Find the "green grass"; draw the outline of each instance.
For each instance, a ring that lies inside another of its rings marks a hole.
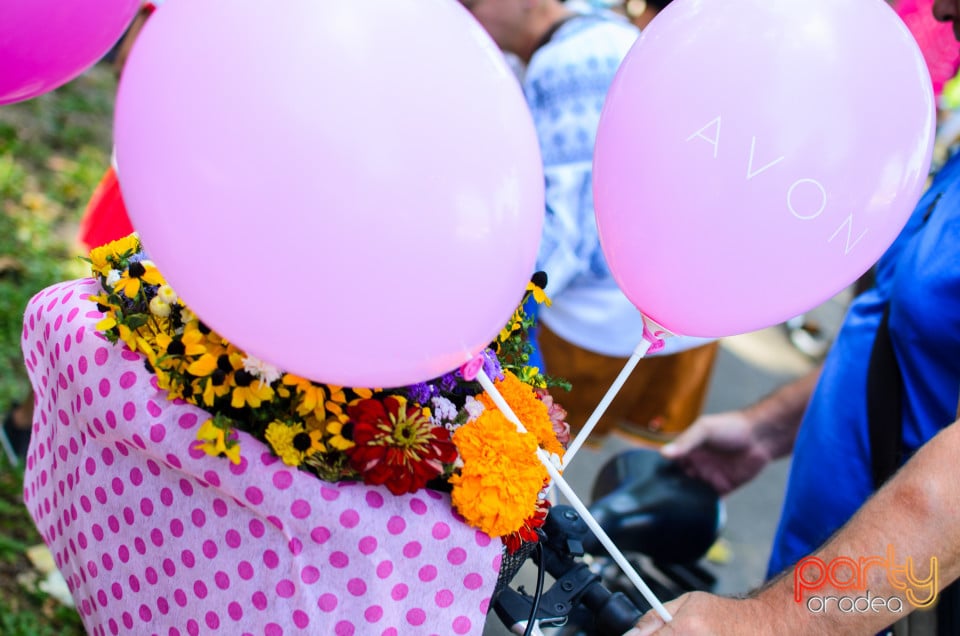
[[[22,470],[9,465],[4,454],[0,453],[0,517],[4,520],[2,533],[0,537],[0,633],[4,636],[80,636],[85,633],[78,614],[72,609],[64,606],[32,584],[21,583],[18,578],[32,570],[24,552],[28,548],[42,542],[22,500]]]
[[[28,388],[22,366],[19,340],[23,310],[34,293],[59,280],[83,275],[83,269],[76,258],[79,248],[76,242],[77,227],[87,201],[109,163],[111,140],[112,106],[116,83],[109,68],[96,68],[84,76],[54,92],[29,101],[0,107],[0,367],[5,370],[0,379],[0,413],[6,413],[12,402],[22,400]]]
[[[116,83],[109,66],[97,67],[57,91],[23,103],[0,106],[0,370],[0,417],[6,414],[13,404],[30,398],[29,385],[23,364],[20,343],[23,311],[33,294],[58,281],[88,275],[77,256],[81,253],[77,238],[78,225],[86,204],[109,163],[113,104]],[[0,457],[0,519],[4,519],[0,533],[0,633],[4,636],[71,636],[84,634],[78,615],[32,585],[22,585],[16,578],[31,568],[23,550],[42,541],[22,501],[22,473]]]

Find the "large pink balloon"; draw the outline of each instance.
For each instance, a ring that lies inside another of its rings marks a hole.
[[[594,172],[596,212],[604,254],[622,290],[642,312],[674,333],[715,338],[773,325],[827,300],[868,270],[901,230],[927,179],[935,127],[935,112],[930,79],[917,43],[884,0],[674,0],[646,29],[619,69],[603,111],[597,137]]]
[[[1,0],[0,5],[0,105],[29,99],[53,90],[75,78],[101,58],[121,37],[140,5],[140,0]]]
[[[533,269],[543,216],[543,177],[536,135],[518,83],[492,41],[460,4],[449,0],[386,0],[346,1],[288,0],[280,5],[260,0],[171,0],[152,17],[132,51],[120,86],[116,114],[118,174],[131,217],[150,255],[180,295],[205,322],[254,356],[318,381],[353,386],[395,386],[425,380],[461,366],[494,338],[521,299]]]

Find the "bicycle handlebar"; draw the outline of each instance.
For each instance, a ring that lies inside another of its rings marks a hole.
[[[542,595],[535,619],[543,626],[563,625],[574,610],[581,606],[589,610],[594,619],[596,632],[606,634],[624,634],[635,624],[643,614],[624,593],[611,593],[602,583],[600,575],[592,572],[588,566],[576,558],[584,555],[583,543],[590,531],[575,510],[568,506],[558,505],[551,508],[543,528],[544,535],[541,539],[543,546],[541,566],[555,579],[555,583]],[[531,616],[534,598],[523,591],[504,586],[493,598],[493,607],[498,617],[512,632],[522,633]]]

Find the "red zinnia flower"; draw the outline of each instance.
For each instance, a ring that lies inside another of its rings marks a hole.
[[[523,526],[516,531],[500,538],[508,554],[513,554],[522,547],[524,543],[536,543],[539,539],[536,530],[544,525],[551,504],[546,498],[537,500],[537,507],[533,515],[524,522]]]
[[[458,454],[445,428],[433,425],[420,408],[391,395],[381,401],[374,399],[364,399],[348,407],[348,414],[353,427],[353,439],[355,446],[346,451],[354,469],[360,472],[365,483],[385,486],[395,495],[415,492],[426,485],[428,481],[441,475],[445,465],[454,462]]]

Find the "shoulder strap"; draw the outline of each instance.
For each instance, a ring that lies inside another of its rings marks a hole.
[[[887,304],[876,334],[867,371],[867,411],[874,486],[878,488],[896,472],[903,459],[902,430],[902,391],[900,370],[895,356],[889,331],[889,303]]]
[[[888,299],[873,345],[867,373],[867,411],[874,487],[878,488],[895,473],[906,457],[902,433],[902,377],[890,338],[889,323],[890,303]],[[922,218],[922,223],[926,225],[943,195],[942,191],[937,193],[927,207]],[[958,417],[960,417],[960,404],[958,404]]]
[[[889,330],[889,301],[875,337],[868,368],[867,383],[867,410],[874,485],[877,489],[894,474],[903,461],[905,453],[902,432],[902,379],[899,366],[895,357]],[[942,590],[936,608],[936,622],[931,631],[938,636],[952,636],[960,633],[960,583],[955,582]],[[926,211],[923,222],[929,218],[943,193],[938,193]],[[960,403],[956,415],[960,420]]]
[[[875,488],[880,488],[896,471],[902,463],[905,455],[902,437],[902,381],[899,367],[893,349],[889,331],[889,303],[884,312],[875,339],[869,363],[867,381],[867,407],[873,476]],[[936,608],[935,626],[928,627],[920,633],[940,636],[952,636],[960,633],[960,584],[951,584],[942,590]]]

